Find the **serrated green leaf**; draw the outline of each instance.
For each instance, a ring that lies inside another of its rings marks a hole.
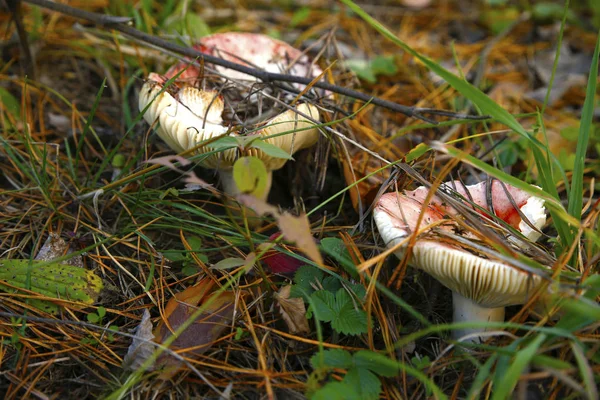
[[[362,400],[377,400],[381,391],[381,382],[379,378],[369,370],[355,367],[350,369],[344,378],[342,382],[354,387],[355,392],[358,393],[358,398]]]
[[[364,301],[366,297],[366,289],[362,284],[356,283],[350,283],[352,284],[348,284],[348,285],[350,289],[356,297],[356,298],[362,302],[364,302]]]
[[[393,377],[399,374],[398,362],[378,353],[367,350],[360,350],[354,354],[353,359],[355,365],[359,368],[371,370],[380,376],[389,377]]]
[[[338,368],[347,369],[353,366],[353,359],[349,352],[345,350],[341,349],[329,349],[321,352],[317,353],[311,357],[310,362],[313,369],[326,368]]]
[[[326,290],[320,290],[313,293],[310,298],[311,302],[310,303],[317,318],[321,321],[325,322],[329,322],[337,317],[336,302],[336,298],[334,294]]]
[[[342,286],[340,281],[341,280],[334,276],[328,276],[323,279],[322,284],[323,288],[331,292],[335,292],[339,290]]]
[[[360,400],[357,394],[354,389],[354,386],[344,382],[329,382],[324,386],[314,393],[310,399],[313,400]]]
[[[276,158],[280,158],[289,160],[293,160],[293,157],[287,152],[279,147],[261,140],[254,140],[249,148],[254,148],[258,149],[262,151],[266,154],[272,157]]]
[[[309,295],[315,291],[312,285],[323,280],[324,273],[319,269],[312,266],[306,265],[299,268],[296,272],[294,276],[294,283],[296,284],[292,287],[292,291],[294,291],[294,286],[298,289],[302,289],[302,291]]]
[[[340,333],[350,335],[359,335],[367,332],[368,325],[366,312],[361,309],[357,309],[351,302],[347,302],[338,312],[331,321],[331,326]]]

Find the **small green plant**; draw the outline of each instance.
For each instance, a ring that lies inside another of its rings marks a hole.
[[[309,266],[303,266],[296,272],[291,292],[291,297],[302,297],[309,306],[307,313],[307,318],[314,318],[320,322],[330,323],[332,328],[339,333],[350,335],[358,335],[367,332],[367,315],[361,306],[367,292],[362,285],[344,282],[334,276],[325,276],[324,272],[315,267]]]
[[[395,62],[395,58],[393,55],[385,56],[379,55],[368,61],[364,60],[348,60],[346,63],[349,68],[360,78],[368,82],[373,83],[377,82],[377,76],[383,75],[384,76],[393,76],[398,72],[398,68]]]
[[[87,314],[86,318],[90,323],[99,324],[103,321],[102,320],[106,314],[106,309],[101,306],[97,308],[95,313],[91,313]]]
[[[198,273],[199,269],[192,255],[192,252],[204,263],[208,262],[208,257],[204,254],[199,252],[202,248],[202,239],[197,236],[192,236],[185,238],[193,251],[191,252],[183,250],[169,250],[161,251],[164,257],[173,262],[182,262],[182,273],[186,276],[191,276]]]
[[[382,389],[380,377],[394,377],[400,372],[397,363],[378,353],[366,350],[362,350],[352,354],[345,350],[339,349],[332,349],[315,354],[310,361],[314,371],[309,380],[308,386],[309,388],[308,397],[313,400],[332,400],[339,399],[348,400],[359,399],[363,400],[378,399]],[[331,381],[319,387],[320,378],[338,369],[345,369],[346,373],[342,381]]]

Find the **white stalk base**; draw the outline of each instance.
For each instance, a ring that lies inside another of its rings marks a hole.
[[[505,307],[491,308],[486,308],[479,305],[471,300],[464,297],[458,293],[453,291],[453,322],[504,322],[505,312]],[[457,340],[462,339],[463,342],[480,343],[486,339],[476,335],[480,333],[495,329],[495,328],[485,329],[487,328],[466,328],[453,331],[453,339]],[[470,337],[463,339],[466,336]]]

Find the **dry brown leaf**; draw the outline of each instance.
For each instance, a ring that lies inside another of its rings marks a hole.
[[[237,195],[237,200],[243,205],[255,211],[258,215],[271,214],[277,221],[277,223],[285,239],[291,242],[295,242],[296,246],[306,254],[310,258],[318,264],[323,264],[323,260],[313,236],[311,232],[309,220],[305,214],[296,217],[287,212],[280,213],[277,208],[258,198],[247,194]]]
[[[153,328],[150,318],[150,314],[148,310],[144,308],[142,319],[135,329],[134,337],[123,360],[123,365],[124,369],[133,370],[137,370],[152,354],[157,347],[152,343],[154,336],[152,332]]]
[[[311,232],[309,221],[305,213],[297,217],[296,217],[286,212],[278,216],[277,219],[278,225],[282,232],[285,239],[292,242],[295,242],[296,246],[304,252],[307,256],[318,264],[323,264],[323,260],[317,245]]]
[[[306,316],[306,311],[304,301],[300,298],[289,298],[291,289],[291,285],[288,285],[281,288],[278,293],[275,294],[275,298],[279,304],[280,312],[289,329],[290,333],[294,334],[299,333],[309,333],[310,330]]]
[[[178,293],[170,299],[165,308],[165,313],[168,323],[163,320],[158,326],[155,331],[156,342],[162,343],[169,337],[196,312],[198,308],[208,301],[210,302],[200,316],[176,338],[170,347],[175,350],[188,349],[187,351],[178,351],[182,356],[187,357],[201,354],[208,350],[224,329],[228,327],[232,320],[234,311],[235,295],[234,291],[225,291],[214,297],[214,281],[205,278],[196,285],[188,288],[182,292]],[[169,354],[163,353],[157,361],[157,365],[165,367],[159,378],[166,380],[170,379],[181,367],[182,362]]]
[[[71,253],[69,244],[56,233],[50,233],[43,245],[37,254],[34,260],[49,261],[61,257],[69,253]],[[65,261],[62,263],[83,268],[83,260],[80,254]]]

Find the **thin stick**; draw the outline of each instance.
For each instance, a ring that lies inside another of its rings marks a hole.
[[[130,18],[108,16],[108,15],[90,12],[47,0],[23,0],[24,2],[32,4],[67,15],[92,22],[98,25],[110,28],[151,45],[177,53],[194,59],[199,58],[211,63],[256,77],[265,83],[282,82],[288,82],[309,85],[376,105],[401,113],[409,117],[413,117],[434,124],[438,122],[429,118],[423,114],[443,116],[459,119],[479,120],[488,119],[490,116],[467,115],[436,109],[410,107],[369,95],[361,92],[331,84],[323,81],[314,82],[311,78],[286,74],[274,73],[249,67],[200,52],[192,48],[181,46],[152,35],[147,34],[125,24],[130,22]]]

